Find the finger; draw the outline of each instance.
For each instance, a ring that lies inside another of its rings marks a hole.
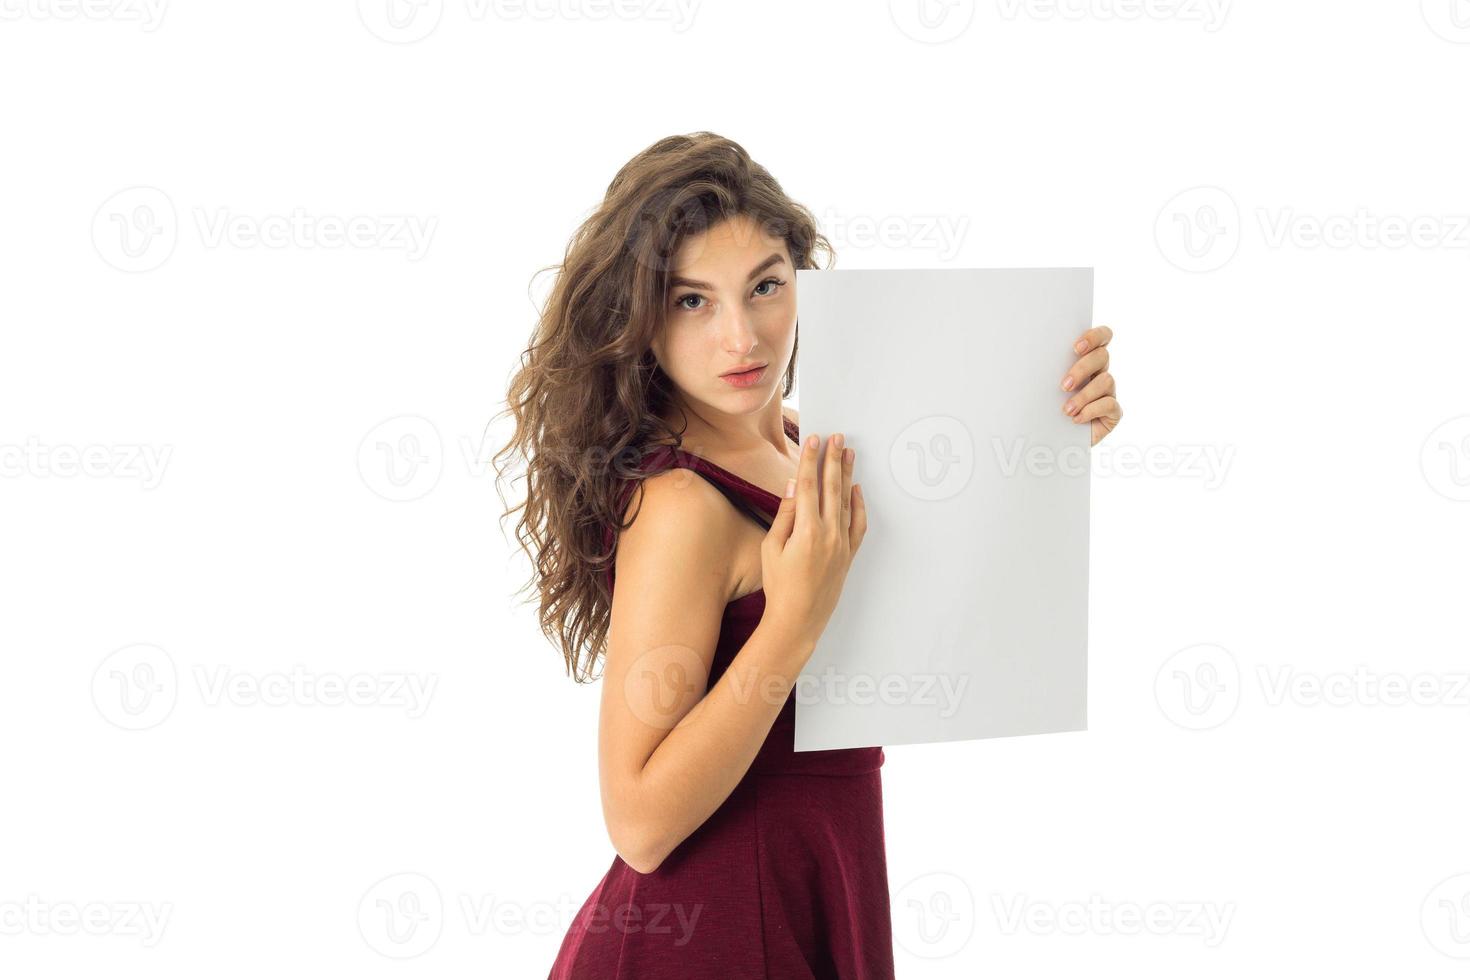
[[[795,478],[787,482],[791,492],[789,496],[784,496],[769,529],[764,543],[769,542],[778,552],[784,550],[785,545],[791,534],[795,521],[797,501],[795,493]]]
[[[865,501],[860,484],[855,484],[852,489],[852,512],[851,525],[849,529],[849,540],[851,552],[855,555],[867,531],[867,513]]]
[[[852,478],[855,464],[855,449],[846,445],[842,451],[842,480],[839,496],[841,511],[837,525],[839,530],[845,533],[850,527],[852,510],[851,495]]]
[[[1100,418],[1091,422],[1090,439],[1090,445],[1095,445],[1115,428],[1121,416],[1121,412],[1118,418]]]
[[[1090,422],[1090,445],[1095,445],[1118,425],[1123,414],[1121,406],[1115,398],[1110,398],[1112,405],[1112,410],[1107,412]]]
[[[1106,418],[1115,423],[1121,418],[1121,407],[1115,397],[1110,395],[1106,395],[1084,405],[1073,417],[1074,424]]]
[[[1098,348],[1078,358],[1074,364],[1064,376],[1061,382],[1062,390],[1071,391],[1081,387],[1094,375],[1108,366],[1110,357],[1106,348]]]
[[[822,514],[824,524],[830,525],[836,532],[841,511],[840,493],[842,488],[843,468],[842,462],[843,450],[843,434],[835,433],[825,441],[822,468]]]
[[[820,449],[820,438],[816,433],[806,437],[798,466],[796,496],[796,526],[816,525],[820,518],[820,509],[818,480],[818,465]]]
[[[1068,415],[1074,415],[1085,405],[1096,399],[1105,395],[1116,395],[1115,377],[1109,372],[1103,371],[1096,376],[1075,395],[1063,402],[1063,411]]]
[[[1074,346],[1074,351],[1080,355],[1094,349],[1104,347],[1112,339],[1113,333],[1110,327],[1104,326],[1096,326],[1084,332]]]

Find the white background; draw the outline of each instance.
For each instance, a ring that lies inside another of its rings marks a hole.
[[[913,3],[484,4],[432,0],[396,29],[380,3],[163,4],[2,0],[0,290],[0,593],[6,618],[0,717],[7,775],[0,815],[0,974],[21,977],[544,977],[571,916],[613,859],[599,810],[595,762],[597,687],[575,687],[515,590],[528,578],[484,461],[509,432],[495,415],[554,263],[621,163],[663,135],[708,129],[738,140],[816,215],[838,248],[838,267],[1095,266],[1097,321],[1111,325],[1124,426],[1094,451],[1089,732],[891,749],[884,772],[885,820],[900,977],[1463,975],[1470,952],[1465,581],[1470,493],[1464,95],[1470,75],[1470,7],[1420,3],[987,2]],[[323,704],[332,683],[363,685],[348,704]],[[332,247],[332,226],[353,219],[356,239]],[[1414,242],[1392,228],[1419,219]]]

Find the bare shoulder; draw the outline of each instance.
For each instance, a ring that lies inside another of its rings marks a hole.
[[[673,468],[642,479],[642,493],[631,493],[623,518],[625,524],[631,516],[633,523],[620,533],[615,560],[616,576],[615,605],[622,598],[636,599],[641,606],[647,600],[660,607],[693,609],[707,605],[717,610],[722,609],[734,585],[730,560],[736,527],[728,500],[704,478],[686,468]]]

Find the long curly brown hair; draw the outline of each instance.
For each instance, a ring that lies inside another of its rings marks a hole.
[[[654,443],[682,446],[682,436],[661,419],[674,385],[658,365],[650,345],[664,325],[673,258],[683,241],[735,216],[747,216],[787,244],[794,269],[814,269],[816,253],[826,253],[829,268],[835,253],[808,209],[786,196],[778,182],[735,141],[704,131],[661,139],[630,159],[610,182],[601,205],[576,229],[561,264],[537,271],[556,271],[554,283],[508,391],[505,414],[513,414],[516,428],[510,441],[494,455],[498,488],[507,471],[500,461],[507,456],[526,465],[526,499],[502,513],[502,520],[523,509],[515,537],[535,565],[532,579],[519,591],[536,590],[542,632],[561,647],[568,674],[579,682],[594,680],[593,668],[605,654],[611,604],[609,577],[618,534],[632,524],[622,522],[626,483],[646,475],[637,468]],[[796,364],[795,346],[783,380],[783,398],[792,392]]]

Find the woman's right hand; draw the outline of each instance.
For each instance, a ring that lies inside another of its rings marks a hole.
[[[793,492],[791,483],[762,545],[762,577],[766,603],[761,625],[778,630],[809,658],[838,601],[852,560],[858,551],[867,529],[866,511],[860,488],[852,485],[855,451],[844,447],[840,432],[824,442],[813,434],[804,439]],[[819,453],[823,455],[820,477],[818,463]]]

